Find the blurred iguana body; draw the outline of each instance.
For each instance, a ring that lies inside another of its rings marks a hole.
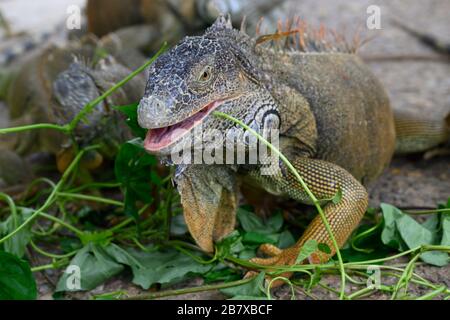
[[[166,158],[188,142],[189,134],[201,124],[204,151],[209,145],[208,132],[214,128],[227,136],[219,143],[225,146],[229,139],[227,134],[240,127],[231,121],[211,115],[214,110],[227,113],[261,134],[270,129],[280,129],[279,150],[288,158],[318,199],[330,199],[342,191],[340,202],[322,201],[323,209],[339,246],[343,245],[362,218],[368,205],[368,196],[365,186],[378,177],[389,163],[396,148],[405,152],[419,151],[448,139],[448,128],[442,123],[429,122],[423,119],[395,119],[386,93],[381,84],[349,47],[342,43],[334,45],[322,38],[313,37],[302,29],[258,38],[251,38],[244,32],[233,29],[230,22],[221,17],[202,36],[186,38],[169,52],[160,57],[151,67],[145,94],[138,109],[138,118],[141,126],[149,129],[144,145],[148,151]],[[310,198],[289,169],[280,161],[270,175],[261,175],[261,165],[240,165],[196,164],[178,166],[175,180],[181,196],[185,219],[191,234],[201,248],[209,252],[214,251],[214,243],[234,230],[238,185],[243,184],[266,190],[273,194],[294,199],[302,203],[311,204]],[[317,216],[292,248],[281,250],[271,245],[263,245],[260,250],[270,258],[254,258],[255,262],[268,265],[294,265],[300,249],[307,240],[314,239],[329,246],[332,252],[328,254],[316,252],[309,259],[315,263],[324,262],[336,252],[321,218]],[[267,46],[263,41],[280,38],[278,44]],[[412,136],[422,138],[415,141]]]
[[[154,40],[158,44],[163,41],[177,41],[186,35],[191,35],[201,32],[214,21],[220,12],[228,12],[233,16],[233,25],[239,25],[245,16],[248,23],[254,28],[260,19],[264,17],[268,20],[274,22],[270,13],[285,0],[88,0],[86,8],[87,24],[87,30],[100,37],[117,30],[129,26],[143,24],[151,25],[158,33]]]
[[[113,43],[106,38],[99,40],[93,37],[86,37],[80,40],[71,41],[62,47],[51,45],[37,52],[17,67],[13,66],[9,68],[9,81],[5,82],[6,92],[5,101],[9,109],[10,127],[43,123],[68,124],[86,104],[98,97],[108,89],[131,73],[132,69],[123,61],[119,61],[121,51],[114,57],[118,39]],[[82,146],[96,144],[103,145],[99,152],[91,152],[86,158],[86,169],[92,169],[99,166],[104,158],[113,158],[120,144],[130,138],[130,133],[121,116],[113,107],[137,102],[144,91],[145,77],[141,74],[136,77],[94,108],[93,112],[87,115],[87,122],[81,122],[75,130],[74,139]],[[0,147],[14,151],[23,156],[38,152],[47,152],[57,156],[57,164],[60,171],[65,169],[74,156],[73,141],[61,131],[47,130],[33,130],[0,136]],[[137,66],[146,60],[144,56],[132,59]]]

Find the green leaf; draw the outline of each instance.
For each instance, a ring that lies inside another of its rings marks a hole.
[[[152,190],[151,185],[156,181],[161,181],[156,178],[157,174],[154,172],[157,161],[155,157],[147,153],[143,146],[142,140],[138,138],[127,142],[122,145],[116,158],[114,171],[117,180],[122,184],[125,200],[125,204],[124,211],[127,216],[138,218],[136,201],[141,201],[146,204],[150,204],[153,200],[151,193]]]
[[[174,249],[169,249],[162,251],[143,252],[130,249],[126,250],[122,249],[116,245],[110,245],[107,250],[111,256],[121,263],[131,267],[133,274],[133,283],[139,285],[144,289],[148,289],[151,285],[156,283],[165,284],[172,284],[186,279],[197,274],[203,274],[211,270],[212,266],[199,263],[191,257]]]
[[[425,228],[434,233],[436,233],[438,229],[439,225],[439,221],[440,215],[436,214],[431,214],[428,218],[422,225]]]
[[[342,189],[340,188],[339,187],[337,193],[333,196],[332,200],[331,200],[333,204],[337,204],[341,201],[342,197]]]
[[[242,240],[244,244],[263,244],[267,243],[274,244],[278,243],[279,235],[275,234],[263,234],[255,232],[246,232],[248,233],[244,233]]]
[[[375,225],[361,224],[357,229],[352,236],[352,238],[348,241],[346,246],[341,250],[341,255],[344,262],[357,262],[376,259],[383,258],[387,256],[393,250],[382,243],[381,238],[382,228],[377,228],[374,232],[367,235],[363,237],[358,239],[355,244],[357,248],[363,249],[367,251],[356,250],[350,245],[353,240],[353,238],[361,233],[366,231]]]
[[[279,232],[283,224],[283,218],[281,213],[279,212],[275,214],[269,218],[266,224],[254,213],[247,210],[243,207],[240,207],[237,212],[237,217],[241,226],[245,232],[253,232],[263,234],[271,234]]]
[[[29,264],[25,261],[7,252],[0,251],[0,300],[35,300],[37,296],[37,292],[36,283],[31,271]]]
[[[217,255],[219,259],[225,259],[228,255],[232,254],[236,254],[244,250],[245,248],[243,244],[242,243],[242,238],[237,230],[234,230],[234,231],[219,241],[216,245]]]
[[[404,214],[400,210],[393,206],[388,204],[382,203],[380,206],[382,210],[384,221],[384,227],[381,236],[382,242],[386,245],[393,248],[403,251],[404,246],[403,241],[398,231],[396,224],[396,220],[400,218]]]
[[[319,243],[318,245],[318,249],[322,252],[327,254],[331,254],[331,252],[332,252],[330,247],[325,243]]]
[[[283,225],[284,220],[281,212],[277,212],[271,216],[268,220],[266,226],[267,230],[270,232],[280,232]]]
[[[296,241],[291,232],[287,230],[285,230],[280,234],[277,245],[278,248],[283,249],[290,247],[295,244]]]
[[[441,215],[441,220],[442,234],[441,245],[446,246],[450,246],[450,213],[446,213]]]
[[[316,240],[312,239],[309,239],[311,240],[306,241],[304,245],[302,247],[297,258],[295,263],[298,264],[303,262],[303,261],[311,256],[311,254],[318,250],[318,244]]]
[[[403,242],[408,248],[413,249],[422,245],[432,245],[440,242],[437,225],[435,218],[430,218],[422,225],[411,217],[403,213],[398,209],[390,205],[382,204],[381,207],[385,221],[385,225],[382,234],[383,243],[395,247],[401,251],[404,251]],[[440,251],[430,251],[422,253],[420,257],[426,263],[438,266],[443,266],[447,265],[449,261],[449,257],[447,253]]]
[[[262,232],[266,233],[267,231],[261,219],[255,214],[240,207],[237,211],[237,217],[240,224],[244,231],[249,232]]]
[[[140,127],[138,123],[137,110],[139,103],[135,103],[133,104],[122,106],[117,106],[116,108],[121,112],[127,116],[126,122],[127,124],[130,128],[133,134],[137,137],[144,139],[146,135],[147,131],[146,129]]]
[[[265,273],[261,272],[254,278],[250,282],[234,287],[226,288],[219,290],[224,294],[229,297],[237,297],[241,296],[254,297],[261,297],[265,296],[264,284],[265,278]]]
[[[318,268],[315,268],[314,272],[312,276],[312,278],[308,285],[307,290],[309,290],[316,286],[320,281],[322,278],[322,269]]]
[[[112,239],[113,233],[109,230],[104,230],[106,231],[98,232],[92,232],[86,231],[82,233],[79,237],[83,245],[86,245],[92,242],[93,243],[101,245],[105,245],[109,244]]]
[[[219,281],[225,282],[229,282],[241,279],[242,277],[241,273],[234,269],[228,267],[222,263],[219,263],[208,272],[207,273],[203,275],[203,277],[206,283],[218,282]]]
[[[58,282],[56,290],[57,292],[64,291],[72,291],[91,290],[122,271],[124,267],[112,259],[102,246],[91,242],[80,250],[71,261],[67,269]],[[80,284],[79,288],[70,286],[72,277],[77,276],[72,272],[66,272],[71,271],[73,267],[77,268],[80,272],[79,276]]]
[[[435,243],[436,239],[436,234],[421,225],[416,221],[412,218],[404,214],[402,217],[396,220],[397,227],[403,239],[410,249],[415,248],[419,246],[428,244],[430,245]],[[449,258],[447,253],[440,251],[429,251],[421,254],[420,258],[425,262],[433,265],[440,266],[445,266],[449,262]]]
[[[0,246],[3,250],[16,256],[22,258],[25,253],[26,247],[30,241],[32,236],[31,231],[31,224],[28,224],[27,226],[17,233],[12,237],[7,240]],[[0,238],[12,232],[16,229],[16,225],[14,219],[11,214],[4,222],[0,223]],[[19,210],[18,213],[18,218],[17,225],[19,225],[31,216],[34,211],[32,210]]]

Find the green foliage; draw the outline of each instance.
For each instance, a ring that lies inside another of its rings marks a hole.
[[[265,279],[265,273],[261,272],[249,282],[235,287],[225,288],[220,290],[222,293],[231,298],[238,299],[246,299],[264,297],[265,295],[265,289],[264,285]]]
[[[306,241],[303,245],[296,259],[296,264],[300,264],[301,263],[308,258],[315,252],[318,250],[318,244],[316,240],[311,239],[311,240]]]
[[[142,139],[146,139],[145,138],[147,131],[146,129],[140,127],[138,123],[137,113],[138,103],[137,103],[129,105],[116,107],[118,110],[127,116],[126,122],[133,134],[135,136]]]
[[[22,258],[25,253],[26,247],[30,241],[32,236],[29,225],[25,228],[24,228],[15,235],[0,245],[0,249],[1,249],[18,257]],[[17,228],[16,222],[14,220],[14,216],[10,215],[5,221],[0,223],[0,238],[7,235],[13,231]],[[18,212],[17,222],[18,226],[31,216],[32,212],[31,210],[22,210]]]
[[[122,145],[115,161],[115,173],[117,181],[121,183],[125,197],[124,201],[125,205],[124,210],[125,214],[136,219],[138,218],[137,200],[149,205],[153,200],[151,193],[152,189],[152,184],[159,186],[162,183],[158,176],[152,173],[155,169],[157,161],[155,157],[147,153],[143,147],[141,139],[137,138]]]
[[[436,215],[431,216],[425,223],[421,224],[411,217],[405,214],[398,209],[388,204],[381,204],[385,224],[382,235],[383,243],[404,252],[405,248],[413,249],[423,245],[437,245],[447,241],[449,232],[448,214],[441,214],[441,222],[442,230],[440,230]],[[446,266],[449,262],[449,258],[448,253],[441,251],[428,251],[421,254],[420,258],[425,262],[437,266]]]
[[[0,300],[34,300],[37,296],[37,292],[36,283],[33,276],[28,262],[18,258],[15,256],[6,252],[0,251]]]
[[[269,243],[275,245],[281,248],[285,248],[293,245],[295,241],[291,233],[287,230],[282,231],[283,223],[283,218],[281,212],[278,212],[273,215],[264,223],[262,219],[245,207],[240,207],[237,212],[237,218],[242,228],[242,242],[245,246],[249,245],[254,247],[262,244]]]
[[[122,271],[125,267],[129,267],[133,274],[133,282],[145,289],[156,283],[163,284],[175,283],[186,279],[195,274],[203,274],[211,270],[212,266],[200,263],[191,257],[171,248],[160,250],[154,247],[149,248],[149,251],[135,250],[129,248],[125,249],[115,244],[102,245],[90,243],[79,251],[69,264],[71,266],[78,266],[80,270],[81,290],[91,290]],[[70,291],[66,284],[70,274],[66,273],[60,278],[57,287],[57,291]]]

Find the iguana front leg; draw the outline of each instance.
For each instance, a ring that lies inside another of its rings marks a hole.
[[[181,201],[184,211],[185,220],[191,235],[200,247],[207,252],[214,252],[214,243],[233,231],[235,226],[235,218],[237,205],[236,186],[235,174],[231,167],[211,165],[192,165],[182,169],[178,168],[175,180],[177,187],[181,197]]]
[[[368,195],[364,187],[347,171],[336,165],[322,160],[300,157],[296,157],[290,161],[302,177],[310,189],[318,199],[331,199],[340,189],[342,193],[342,199],[336,204],[330,201],[324,201],[322,208],[333,233],[340,248],[344,244],[352,232],[356,228],[364,214],[368,204]],[[310,224],[302,236],[293,247],[283,250],[278,249],[271,245],[264,245],[260,248],[262,252],[268,254],[271,258],[253,258],[253,262],[265,265],[294,265],[301,248],[307,240],[313,239],[320,243],[325,243],[330,247],[331,253],[316,252],[311,255],[309,260],[313,263],[324,263],[336,253],[331,239],[320,216],[318,214]],[[252,177],[258,179],[263,185],[268,184],[276,185],[281,192],[302,203],[311,204],[309,197],[291,171],[281,164],[281,173],[274,175],[261,175],[256,171],[251,173]]]

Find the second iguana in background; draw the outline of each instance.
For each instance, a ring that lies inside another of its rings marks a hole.
[[[385,89],[354,52],[354,48],[341,41],[330,42],[325,39],[321,32],[309,33],[299,24],[291,25],[288,31],[253,39],[244,32],[233,29],[229,20],[220,17],[202,36],[186,38],[152,64],[145,94],[139,105],[138,118],[141,126],[149,129],[144,145],[147,150],[166,159],[175,150],[188,141],[188,133],[201,126],[204,150],[212,143],[208,134],[213,128],[225,134],[239,128],[234,122],[213,115],[212,111],[220,111],[240,120],[259,133],[271,128],[280,130],[279,149],[294,166],[318,199],[332,199],[338,192],[343,193],[340,201],[322,201],[324,212],[339,245],[343,245],[360,222],[368,206],[367,185],[378,177],[389,164],[395,151],[408,152],[423,151],[448,139],[448,124],[420,119],[410,119],[406,112],[392,112]],[[311,204],[310,198],[289,169],[280,161],[270,175],[261,175],[261,165],[239,165],[197,164],[178,166],[175,178],[190,233],[203,250],[213,252],[215,243],[231,232],[235,226],[238,185],[249,185],[256,189],[262,189],[279,196],[291,198],[305,204]],[[310,262],[319,263],[326,261],[336,253],[321,218],[317,215],[294,246],[283,250],[268,244],[261,247],[260,251],[269,257],[252,259],[257,263],[265,265],[295,265],[301,246],[310,238],[331,247],[331,253],[316,252],[309,258]],[[271,39],[282,39],[270,46]],[[218,143],[226,145],[225,138]]]

